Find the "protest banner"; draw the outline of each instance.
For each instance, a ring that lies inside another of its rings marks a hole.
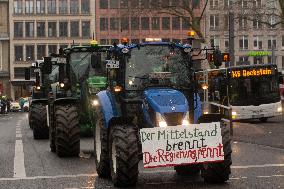
[[[206,162],[211,162],[220,161],[224,160],[224,156],[221,132],[220,122],[210,123],[192,124],[185,126],[171,126],[163,128],[159,127],[151,128],[144,128],[140,130],[140,137],[142,145],[143,159],[143,163],[145,168],[149,168],[165,166],[172,166],[184,164],[190,164]]]

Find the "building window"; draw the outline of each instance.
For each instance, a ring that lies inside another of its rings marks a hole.
[[[219,16],[217,15],[210,15],[210,30],[215,30],[219,28]]]
[[[62,14],[68,14],[68,9],[67,0],[59,0],[59,13]]]
[[[31,61],[35,60],[34,51],[34,45],[26,45],[26,61]]]
[[[260,8],[261,6],[261,0],[254,0],[253,3],[253,7],[256,8]]]
[[[137,17],[132,17],[131,20],[131,29],[134,30],[139,30],[139,18]]]
[[[127,17],[122,17],[121,20],[121,31],[125,30],[129,30],[129,18]]]
[[[15,38],[19,38],[23,37],[23,22],[15,22],[14,25],[14,36]]]
[[[108,0],[100,0],[100,9],[108,9]]]
[[[268,39],[269,37],[268,42],[268,49],[270,49],[274,48],[275,50],[276,46],[276,37],[274,36],[269,36]]]
[[[121,0],[120,3],[120,8],[128,8],[128,0]]]
[[[56,14],[56,0],[48,0],[47,2],[48,14]]]
[[[45,0],[36,0],[36,13],[40,14],[44,14],[45,12]]]
[[[282,56],[282,70],[284,70],[284,56]]]
[[[17,78],[24,78],[25,74],[25,68],[23,67],[16,67],[18,68],[14,68],[14,77]]]
[[[261,24],[260,20],[262,19],[258,18],[260,19],[254,19],[253,22],[253,29],[261,29]]]
[[[90,21],[82,21],[82,37],[86,37],[89,38],[90,36]]]
[[[119,0],[110,0],[110,7],[111,9],[115,9],[119,8]]]
[[[71,37],[79,37],[79,21],[71,21],[70,24]]]
[[[172,30],[180,30],[180,18],[178,17],[173,17],[172,20]]]
[[[46,45],[37,45],[37,60],[42,60],[44,56],[45,58],[46,55]]]
[[[48,22],[48,37],[56,37],[57,35],[57,29],[56,22]]]
[[[152,17],[151,21],[152,23],[152,30],[159,30],[160,28],[160,18],[158,17]]]
[[[34,22],[26,22],[25,25],[25,33],[26,37],[34,37]]]
[[[119,44],[119,39],[111,39],[111,44],[115,44],[113,43]]]
[[[241,36],[239,39],[239,49],[242,50],[247,50],[248,48],[248,36]]]
[[[276,25],[276,19],[275,15],[271,15],[269,19],[269,28],[271,29],[275,29],[276,27],[275,23]]]
[[[37,22],[37,37],[45,37],[45,22]]]
[[[162,20],[162,29],[165,30],[170,30],[170,17],[163,17]]]
[[[48,54],[50,55],[52,53],[57,53],[57,45],[48,45]]]
[[[141,8],[148,9],[150,4],[150,0],[141,0]]]
[[[229,19],[228,15],[224,15],[224,21],[223,26],[224,30],[228,30],[229,28]]]
[[[247,23],[247,19],[241,16],[239,18],[239,29],[242,30],[246,29],[248,24]]]
[[[224,8],[228,8],[233,4],[233,0],[224,0]]]
[[[23,10],[22,4],[22,0],[14,0],[14,14],[21,14]]]
[[[100,39],[100,44],[103,45],[107,45],[108,43],[108,39]]]
[[[182,18],[182,29],[185,30],[189,30],[190,28],[190,17],[185,17],[187,18]]]
[[[263,64],[263,57],[259,56],[255,56],[257,57],[253,57],[253,63],[256,64]]]
[[[210,44],[215,46],[216,47],[220,47],[220,40],[219,36],[211,36],[210,39]]]
[[[70,14],[78,14],[79,12],[79,4],[78,0],[70,0]]]
[[[68,37],[68,22],[59,22],[59,37]]]
[[[227,35],[224,40],[225,51],[226,50],[230,49],[229,48],[229,37]]]
[[[220,0],[210,0],[209,5],[210,5],[210,9],[218,8],[219,3],[217,2]]]
[[[253,48],[256,50],[261,50],[262,48],[262,40],[260,40],[264,37],[260,36],[253,36]]]
[[[15,55],[15,61],[22,61],[23,59],[23,46],[20,46],[16,45],[15,47],[14,45]]]
[[[89,14],[90,12],[90,0],[81,0],[81,13],[84,14]]]
[[[100,31],[107,31],[108,29],[108,18],[100,18]]]
[[[118,30],[119,28],[119,18],[110,18],[110,29],[113,30]]]
[[[142,17],[141,20],[141,29],[144,30],[149,30],[150,29],[149,18],[150,17]]]
[[[26,0],[25,3],[25,13],[27,14],[31,14],[35,11],[33,11],[34,7],[33,4],[33,0]]]
[[[239,58],[239,62],[237,62],[237,65],[250,65],[249,58],[248,56],[240,56]]]

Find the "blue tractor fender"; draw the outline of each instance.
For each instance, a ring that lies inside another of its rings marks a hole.
[[[199,94],[195,94],[194,97],[195,102],[194,105],[194,123],[197,123],[199,118],[202,114],[202,110],[201,101]]]
[[[112,118],[119,117],[119,112],[116,106],[115,99],[115,98],[109,91],[103,90],[105,91],[100,91],[97,95],[102,111],[104,118],[104,127],[107,128],[109,127],[109,124]]]

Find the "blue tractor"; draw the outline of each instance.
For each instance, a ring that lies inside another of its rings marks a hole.
[[[114,185],[119,187],[132,186],[136,184],[138,176],[138,164],[142,156],[141,145],[139,134],[139,129],[146,128],[162,127],[182,125],[188,125],[192,123],[209,122],[221,121],[221,117],[219,114],[213,115],[202,115],[202,110],[200,98],[197,92],[194,76],[193,64],[191,52],[192,50],[191,46],[185,46],[178,44],[163,42],[144,42],[146,43],[127,45],[128,44],[116,45],[110,49],[109,55],[106,61],[108,90],[100,91],[97,95],[98,103],[96,124],[94,138],[95,160],[98,176],[106,178],[112,178]],[[225,157],[224,161],[216,163],[193,164],[181,166],[175,166],[175,169],[178,174],[195,174],[201,171],[205,181],[212,182],[224,182],[229,179],[231,160],[231,152],[229,127],[225,127],[221,124],[223,139]]]

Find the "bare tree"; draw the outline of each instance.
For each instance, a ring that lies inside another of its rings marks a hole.
[[[121,9],[121,16],[137,17],[141,15],[147,16],[164,15],[168,15],[177,17],[181,18],[184,23],[188,26],[188,29],[194,30],[201,40],[204,40],[204,35],[202,32],[201,24],[205,13],[207,4],[208,4],[208,0],[151,0],[153,1],[145,0],[129,0],[130,4],[129,8]]]

